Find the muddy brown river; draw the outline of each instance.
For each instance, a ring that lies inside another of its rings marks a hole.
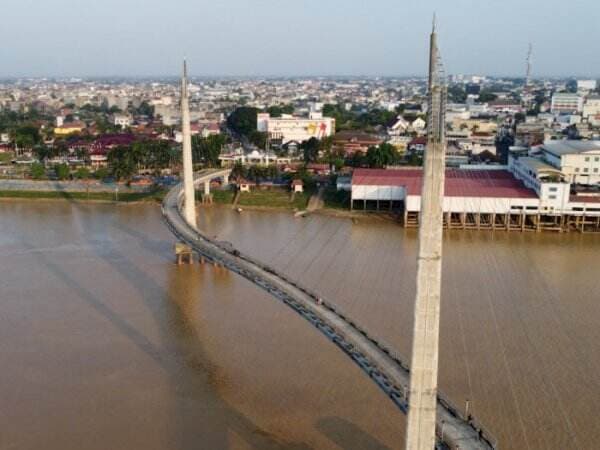
[[[65,202],[0,202],[0,449],[398,449],[403,448],[405,417],[353,363],[300,317],[245,279],[213,266],[175,266],[172,253],[173,238],[162,222],[158,205],[73,204]],[[595,449],[600,441],[600,235],[451,231],[445,234],[440,362],[440,389],[459,408],[468,410],[497,437],[500,449]],[[321,216],[300,219],[286,213],[244,211],[241,215],[227,208],[201,209],[199,224],[210,235],[226,240],[320,293],[409,360],[416,267],[416,232],[381,219],[353,220]]]

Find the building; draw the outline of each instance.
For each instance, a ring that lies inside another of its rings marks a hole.
[[[517,179],[522,180],[526,187],[534,190],[540,199],[540,208],[545,211],[562,211],[567,209],[570,195],[570,184],[564,181],[561,171],[556,168],[537,158],[528,157],[510,158],[509,165],[509,169]]]
[[[543,123],[537,123],[533,122],[529,123],[526,122],[517,124],[516,129],[516,140],[523,145],[527,146],[531,146],[538,145],[544,142],[545,138],[545,127]]]
[[[114,125],[117,126],[121,127],[123,129],[127,128],[131,126],[133,122],[133,118],[129,115],[123,114],[116,114],[113,119]]]
[[[333,136],[333,150],[338,153],[345,155],[352,155],[357,152],[366,153],[369,147],[373,146],[377,146],[384,142],[380,137],[357,131],[342,131]]]
[[[473,212],[477,211],[503,213],[509,212],[513,206],[525,207],[530,206],[538,206],[538,198],[534,191],[525,187],[523,183],[517,180],[507,170],[480,170],[446,169],[444,211],[463,212]],[[351,198],[353,207],[357,201],[363,202],[363,207],[368,207],[367,202],[371,201],[386,202],[402,202],[406,211],[420,212],[420,200],[422,184],[422,169],[410,169],[357,169],[353,172]]]
[[[310,112],[307,118],[284,115],[276,118],[270,117],[270,113],[259,113],[257,116],[257,130],[261,132],[266,132],[273,141],[278,141],[283,145],[292,142],[300,143],[314,137],[320,139],[331,136],[335,133],[335,119],[323,116],[321,112]]]
[[[600,141],[590,141],[562,140],[560,141],[549,141],[545,143],[538,148],[544,161],[559,170],[567,182],[575,184],[600,184]]]
[[[567,93],[556,93],[552,96],[551,111],[554,114],[574,114],[582,112],[583,108],[583,97],[577,94]]]
[[[443,209],[444,225],[449,228],[478,229],[501,229],[510,231],[541,230],[563,231],[572,230],[600,232],[600,191],[579,191],[572,193],[571,185],[559,170],[539,159],[526,157],[511,160],[508,171],[504,165],[494,169],[446,169]],[[410,227],[419,224],[421,207],[422,169],[354,169],[351,186],[351,205],[352,209],[402,211],[404,225]]]
[[[586,119],[591,122],[600,122],[600,96],[588,96],[584,104],[582,116]]]
[[[59,136],[70,135],[70,134],[79,133],[83,131],[86,127],[85,123],[79,121],[76,122],[65,123],[61,126],[59,126],[54,129],[54,133]]]
[[[577,90],[580,91],[592,91],[596,90],[597,86],[597,81],[595,80],[577,80]]]
[[[303,191],[303,184],[302,180],[298,179],[294,179],[291,184],[292,191],[295,193],[302,193]]]

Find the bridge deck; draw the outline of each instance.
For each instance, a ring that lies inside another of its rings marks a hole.
[[[293,309],[325,335],[355,362],[386,394],[403,412],[407,412],[407,396],[409,380],[409,370],[406,364],[386,346],[370,336],[336,307],[325,301],[317,295],[264,264],[236,250],[230,243],[214,241],[206,237],[198,230],[188,225],[181,214],[182,186],[178,185],[166,195],[162,208],[163,216],[168,226],[175,236],[206,258],[222,265],[256,284]],[[438,395],[437,418],[438,435],[442,430],[444,435],[440,437],[440,445],[447,445],[451,448],[489,450],[495,448],[494,438],[472,419],[466,420],[459,411]],[[229,174],[227,170],[208,170],[198,173],[194,183],[198,183]]]

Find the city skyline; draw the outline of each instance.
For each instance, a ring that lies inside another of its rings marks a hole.
[[[190,63],[190,75],[201,77],[379,76],[388,77],[413,76],[426,73],[426,44],[422,38],[427,34],[433,12],[437,11],[449,73],[482,74],[493,76],[524,76],[528,44],[533,43],[533,77],[595,77],[600,75],[600,62],[593,57],[593,46],[585,44],[600,39],[600,31],[594,27],[593,19],[600,8],[589,0],[574,1],[567,14],[559,13],[564,5],[554,0],[523,5],[515,0],[507,0],[500,8],[468,0],[446,4],[440,0],[421,5],[404,5],[384,0],[375,8],[370,4],[333,0],[324,5],[312,0],[286,5],[270,0],[256,1],[250,5],[237,0],[226,5],[198,4],[185,0],[180,2],[181,13],[168,4],[154,0],[143,2],[109,0],[100,5],[91,3],[83,5],[66,0],[55,0],[39,4],[30,0],[18,3],[10,0],[4,8],[3,39],[7,43],[0,52],[0,77],[174,77],[184,55]],[[505,23],[498,25],[499,13]],[[557,34],[561,28],[569,32]]]

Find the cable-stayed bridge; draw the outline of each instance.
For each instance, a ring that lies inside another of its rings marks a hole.
[[[406,413],[408,409],[408,388],[410,372],[406,363],[388,346],[375,338],[333,304],[269,266],[238,251],[231,243],[212,240],[195,227],[188,224],[184,217],[184,194],[183,183],[174,187],[166,196],[162,206],[162,212],[166,223],[176,237],[210,262],[223,266],[249,280],[295,311],[323,334],[360,367],[365,374],[378,385],[402,412]],[[489,450],[495,448],[495,440],[481,425],[471,418],[465,418],[460,411],[438,394],[436,411],[438,448]],[[196,173],[193,184],[207,186],[213,179],[228,179],[231,170],[211,169]]]

